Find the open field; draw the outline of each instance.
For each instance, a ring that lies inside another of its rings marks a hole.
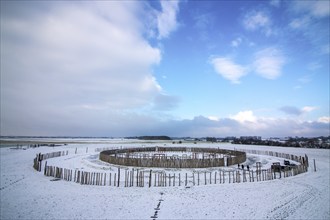
[[[106,142],[93,139],[89,141],[64,142],[64,140],[50,140],[50,143],[64,143],[69,144],[64,146],[31,148],[24,150],[1,148],[1,180],[0,184],[1,202],[1,219],[153,219],[156,210],[158,219],[330,219],[329,166],[330,150],[271,147],[235,145],[228,144],[186,143],[177,146],[204,147],[211,147],[231,149],[245,149],[266,150],[287,153],[302,156],[307,153],[311,164],[308,172],[291,177],[261,182],[252,182],[229,184],[219,184],[192,186],[152,187],[118,187],[82,185],[72,182],[62,181],[51,181],[55,178],[47,177],[33,169],[33,159],[38,152],[45,153],[59,151],[69,151],[67,156],[49,159],[49,163],[58,164],[71,169],[82,168],[86,170],[100,169],[106,165],[98,160],[96,149],[128,146],[133,147],[164,145],[172,146],[172,142],[152,142],[116,140]],[[254,159],[262,161],[265,167],[279,159],[260,156]],[[315,158],[316,162],[316,173],[312,162]],[[250,159],[245,162],[251,164],[251,154]],[[235,169],[228,166],[226,169]]]

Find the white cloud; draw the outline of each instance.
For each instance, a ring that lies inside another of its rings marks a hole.
[[[318,120],[317,121],[321,123],[328,123],[329,125],[330,121],[330,117],[325,116],[318,118]]]
[[[216,72],[226,79],[230,80],[231,82],[236,84],[240,83],[239,79],[245,75],[247,74],[247,70],[244,67],[234,63],[231,59],[223,57],[215,57],[217,58],[213,58],[211,61]]]
[[[151,46],[144,36],[150,27],[145,26],[142,15],[150,12],[139,2],[111,1],[94,3],[90,2],[34,2],[28,10],[24,8],[24,13],[12,13],[23,9],[18,2],[7,2],[11,7],[11,11],[1,10],[1,19],[1,131],[6,132],[25,129],[27,133],[38,130],[42,133],[42,128],[52,126],[77,128],[87,126],[96,128],[100,121],[104,122],[103,129],[117,121],[125,111],[130,111],[150,105],[153,101],[157,101],[156,105],[166,109],[166,104],[173,108],[175,102],[170,102],[170,96],[161,104],[162,100],[154,98],[163,94],[162,88],[154,77],[151,70],[153,66],[159,64],[161,57],[161,52],[159,48]],[[166,5],[164,11],[168,11]]]
[[[230,116],[230,118],[235,120],[241,123],[248,122],[256,122],[257,120],[257,118],[256,118],[251,110],[247,110],[249,111],[242,111],[236,114],[237,115]]]
[[[273,34],[273,32],[271,28],[271,21],[268,15],[263,11],[251,11],[246,14],[243,20],[243,26],[244,26],[246,30],[253,31],[260,30],[267,36],[269,36]]]
[[[66,7],[61,5],[53,9],[51,14],[39,14],[24,20],[9,19],[8,23],[5,23],[4,31],[13,35],[25,37],[25,41],[11,42],[14,40],[6,38],[3,40],[5,49],[14,52],[6,57],[2,56],[2,60],[6,63],[2,72],[5,78],[11,78],[14,85],[5,84],[5,86],[19,86],[20,92],[24,92],[31,97],[43,98],[47,104],[46,96],[50,93],[55,96],[64,95],[66,99],[71,99],[76,102],[83,97],[105,103],[110,107],[121,108],[138,106],[148,101],[155,93],[159,92],[160,87],[150,72],[150,67],[159,63],[161,58],[160,49],[151,47],[139,34],[139,29],[131,24],[122,28],[123,23],[132,21],[123,16],[124,20],[113,19],[109,17],[100,16],[97,9],[82,5],[78,5],[74,7]],[[64,90],[54,92],[60,84]],[[23,76],[26,85],[19,83]],[[33,86],[34,90],[28,90],[27,86]],[[18,66],[13,68],[9,65],[14,63]],[[118,5],[118,2],[105,4]],[[17,27],[11,24],[20,24]],[[20,47],[14,46],[19,43]],[[41,92],[42,88],[46,91]]]
[[[313,111],[317,109],[318,109],[318,107],[312,106],[306,106],[304,107],[300,110],[304,113],[312,112]]]
[[[171,1],[161,1],[162,12],[159,12],[158,15],[157,22],[159,35],[159,39],[165,38],[169,36],[170,32],[174,31],[177,27],[177,21],[176,19],[177,13],[179,9],[179,1],[173,1],[175,0]]]
[[[311,21],[311,20],[310,16],[304,16],[302,17],[293,19],[289,24],[290,27],[294,29],[296,29],[307,28],[309,25]]]
[[[282,68],[285,63],[285,58],[282,54],[282,52],[274,47],[270,47],[257,51],[254,55],[254,61],[252,65],[244,66],[236,63],[231,59],[227,57],[215,57],[211,59],[211,63],[218,74],[236,84],[240,84],[240,78],[246,75],[251,71],[255,71],[259,75],[264,78],[268,79],[273,80],[279,77],[282,73]]]
[[[312,16],[316,18],[319,18],[329,16],[330,12],[330,2],[328,1],[293,1],[292,4],[293,4],[293,8],[296,12],[301,13],[307,13]]]
[[[246,29],[251,30],[255,30],[261,27],[263,27],[268,26],[270,22],[268,16],[264,13],[260,11],[258,12],[254,12],[250,14],[246,15],[245,19],[244,20],[244,24]]]
[[[219,117],[215,116],[208,116],[207,118],[210,120],[214,121],[218,121],[221,119]]]
[[[242,42],[242,38],[239,37],[237,38],[231,42],[231,46],[234,47],[238,47]]]
[[[265,78],[270,79],[275,79],[279,77],[282,73],[282,68],[285,63],[285,59],[281,52],[275,48],[271,47],[258,51],[255,55],[255,60],[253,65],[256,72],[256,73]]]

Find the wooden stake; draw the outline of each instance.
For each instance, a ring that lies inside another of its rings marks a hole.
[[[151,182],[152,174],[152,170],[150,170],[149,181],[149,189],[151,186]]]
[[[117,187],[119,187],[120,181],[120,168],[118,166],[118,180]]]
[[[197,173],[198,175],[198,186],[200,182],[199,179],[200,181],[199,176],[199,172]]]

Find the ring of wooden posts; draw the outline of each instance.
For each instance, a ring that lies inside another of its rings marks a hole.
[[[176,168],[202,168],[228,166],[242,163],[246,161],[246,152],[227,150],[228,149],[205,148],[172,147],[144,147],[142,148],[130,148],[122,149],[106,150],[101,152],[99,157],[102,161],[117,165],[127,166],[142,167]],[[172,156],[166,156],[164,153],[166,152],[177,152],[202,153],[203,157],[201,158]],[[142,153],[146,153],[148,152],[153,152],[157,153],[151,156]],[[135,153],[140,153],[139,156],[133,156],[137,154]],[[208,155],[204,157],[204,154]]]

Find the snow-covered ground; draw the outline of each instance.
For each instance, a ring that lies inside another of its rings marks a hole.
[[[119,141],[108,142],[98,142],[94,139],[89,143],[73,143],[65,146],[32,148],[16,150],[8,148],[1,148],[1,179],[0,184],[1,212],[0,219],[153,219],[156,211],[158,219],[286,219],[330,219],[329,165],[330,151],[322,149],[308,149],[218,144],[190,144],[191,147],[217,147],[231,149],[253,149],[287,153],[300,156],[309,155],[310,167],[309,172],[291,177],[262,182],[253,182],[230,184],[218,184],[194,186],[188,188],[184,186],[166,187],[118,187],[81,185],[73,182],[59,181],[50,181],[55,178],[46,177],[32,168],[33,160],[38,152],[45,153],[63,150],[69,150],[68,156],[49,159],[48,162],[67,168],[74,169],[81,167],[85,169],[97,169],[105,165],[97,160],[96,148],[135,146],[139,147],[147,145],[154,146],[158,143],[131,142]],[[277,159],[275,158],[255,156],[266,167]],[[317,171],[314,173],[313,159],[316,160]],[[248,159],[245,164],[252,163]],[[190,145],[183,142],[182,146]],[[73,153],[77,147],[77,154]]]

